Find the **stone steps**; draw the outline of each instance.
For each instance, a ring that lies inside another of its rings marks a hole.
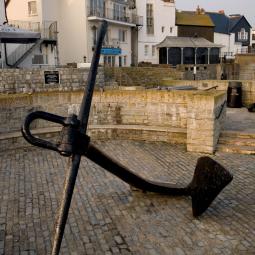
[[[234,131],[223,131],[218,142],[217,151],[221,152],[236,153],[250,155],[255,155],[255,133],[251,133]]]

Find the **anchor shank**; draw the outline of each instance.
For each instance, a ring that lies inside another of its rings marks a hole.
[[[51,255],[58,255],[60,250],[65,227],[68,216],[69,209],[71,202],[74,188],[79,168],[81,157],[81,155],[73,153],[72,156],[72,166],[68,169],[66,173],[65,184],[62,197],[61,203],[58,214],[55,229],[54,239],[53,244],[52,251]],[[84,93],[83,100],[82,102],[78,119],[80,121],[79,130],[81,134],[86,134],[89,115],[95,83],[102,45],[107,29],[107,22],[103,21],[100,29],[99,36],[93,57],[90,70],[87,81],[87,87]]]
[[[144,191],[152,192],[169,195],[176,196],[187,196],[191,194],[189,187],[185,188],[180,187],[176,185],[166,183],[151,181],[144,178],[138,175],[127,168],[110,157],[92,144],[90,144],[87,151],[86,156],[88,158],[109,172],[118,177],[122,180],[130,185],[135,187]]]

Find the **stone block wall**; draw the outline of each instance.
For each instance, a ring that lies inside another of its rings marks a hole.
[[[60,77],[60,84],[53,85],[49,85],[45,84],[44,79],[44,71],[52,70],[49,68],[47,69],[0,69],[0,93],[26,93],[46,91],[53,91],[57,90],[62,91],[79,90],[83,89],[86,85],[89,69],[87,68],[78,69],[76,68],[65,68],[51,69],[55,71],[59,71]],[[96,82],[97,86],[104,86],[104,70],[101,68],[99,68]]]
[[[224,123],[226,116],[226,93],[216,92],[206,92],[198,93],[193,96],[189,102],[188,106],[187,131],[187,151],[197,152],[214,153],[217,145],[220,134],[221,129]],[[214,96],[211,94],[214,93]]]
[[[219,91],[227,91],[229,81],[225,80],[211,80],[195,81],[187,80],[175,81],[167,79],[163,79],[162,84],[162,86],[170,87],[173,86],[192,86],[197,88],[201,90],[205,90],[213,87],[217,87],[216,90]],[[241,80],[242,84],[242,101],[244,106],[248,106],[250,104],[255,103],[255,80]]]
[[[89,122],[89,128],[92,138],[101,139],[103,138],[118,139],[122,138],[127,139],[157,141],[175,142],[188,143],[188,150],[210,153],[214,152],[220,127],[214,117],[222,98],[226,95],[222,92],[176,91],[132,90],[124,90],[108,89],[104,91],[95,91],[92,104]],[[0,115],[1,119],[0,128],[0,136],[10,139],[12,132],[16,140],[20,139],[20,127],[26,115],[30,112],[37,110],[41,110],[64,116],[73,113],[77,113],[83,96],[83,91],[57,91],[13,94],[4,94],[0,95]],[[44,121],[35,121],[32,127],[36,132],[43,133],[59,132],[60,128],[57,124]],[[224,114],[222,114],[221,122],[224,118]]]
[[[108,84],[110,85],[114,82],[115,82],[120,86],[142,86],[147,87],[158,86],[163,78],[170,78],[174,80],[182,79],[183,77],[183,72],[181,71],[177,71],[176,69],[167,67],[164,68],[160,67],[127,67],[123,68],[106,68],[105,71],[105,76],[107,81],[108,79]]]
[[[196,66],[196,80],[215,80],[220,79],[221,75],[221,66],[218,64],[212,64],[208,65],[204,64],[205,65],[199,64],[197,65]],[[186,80],[194,80],[194,65],[178,65],[177,67],[177,71],[182,71],[183,73],[183,79]]]

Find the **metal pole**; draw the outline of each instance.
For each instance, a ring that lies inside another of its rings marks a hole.
[[[65,227],[72,198],[72,196],[79,167],[81,158],[81,155],[75,154],[72,157],[72,165],[67,171],[65,179],[65,183],[61,202],[56,223],[52,251],[51,255],[58,255],[60,250]],[[99,36],[93,58],[90,71],[88,76],[87,83],[86,91],[85,91],[78,118],[80,122],[80,132],[85,134],[87,129],[89,115],[96,78],[99,61],[103,40],[107,30],[107,22],[103,21],[100,29]]]

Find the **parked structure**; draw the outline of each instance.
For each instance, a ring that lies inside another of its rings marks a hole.
[[[176,14],[176,25],[178,29],[178,31],[177,35],[180,37],[202,37],[210,41],[210,42],[214,42],[214,28],[215,26],[211,19],[208,15],[206,15],[204,10],[198,7],[196,11],[197,12],[183,11],[177,11]]]
[[[193,65],[202,64],[215,64],[219,63],[220,59],[219,57],[220,53],[220,48],[223,46],[212,43],[204,38],[198,37],[199,38],[193,37],[172,37],[168,36],[170,37],[166,37],[164,41],[157,45],[159,49],[159,64],[170,64],[174,66],[181,64],[189,64]]]
[[[137,0],[137,11],[139,15],[143,16],[143,27],[140,28],[138,32],[138,62],[150,62],[154,64],[159,64],[159,57],[156,45],[166,38],[168,36],[177,36],[177,29],[175,25],[175,0],[151,0],[147,1],[143,0]]]

